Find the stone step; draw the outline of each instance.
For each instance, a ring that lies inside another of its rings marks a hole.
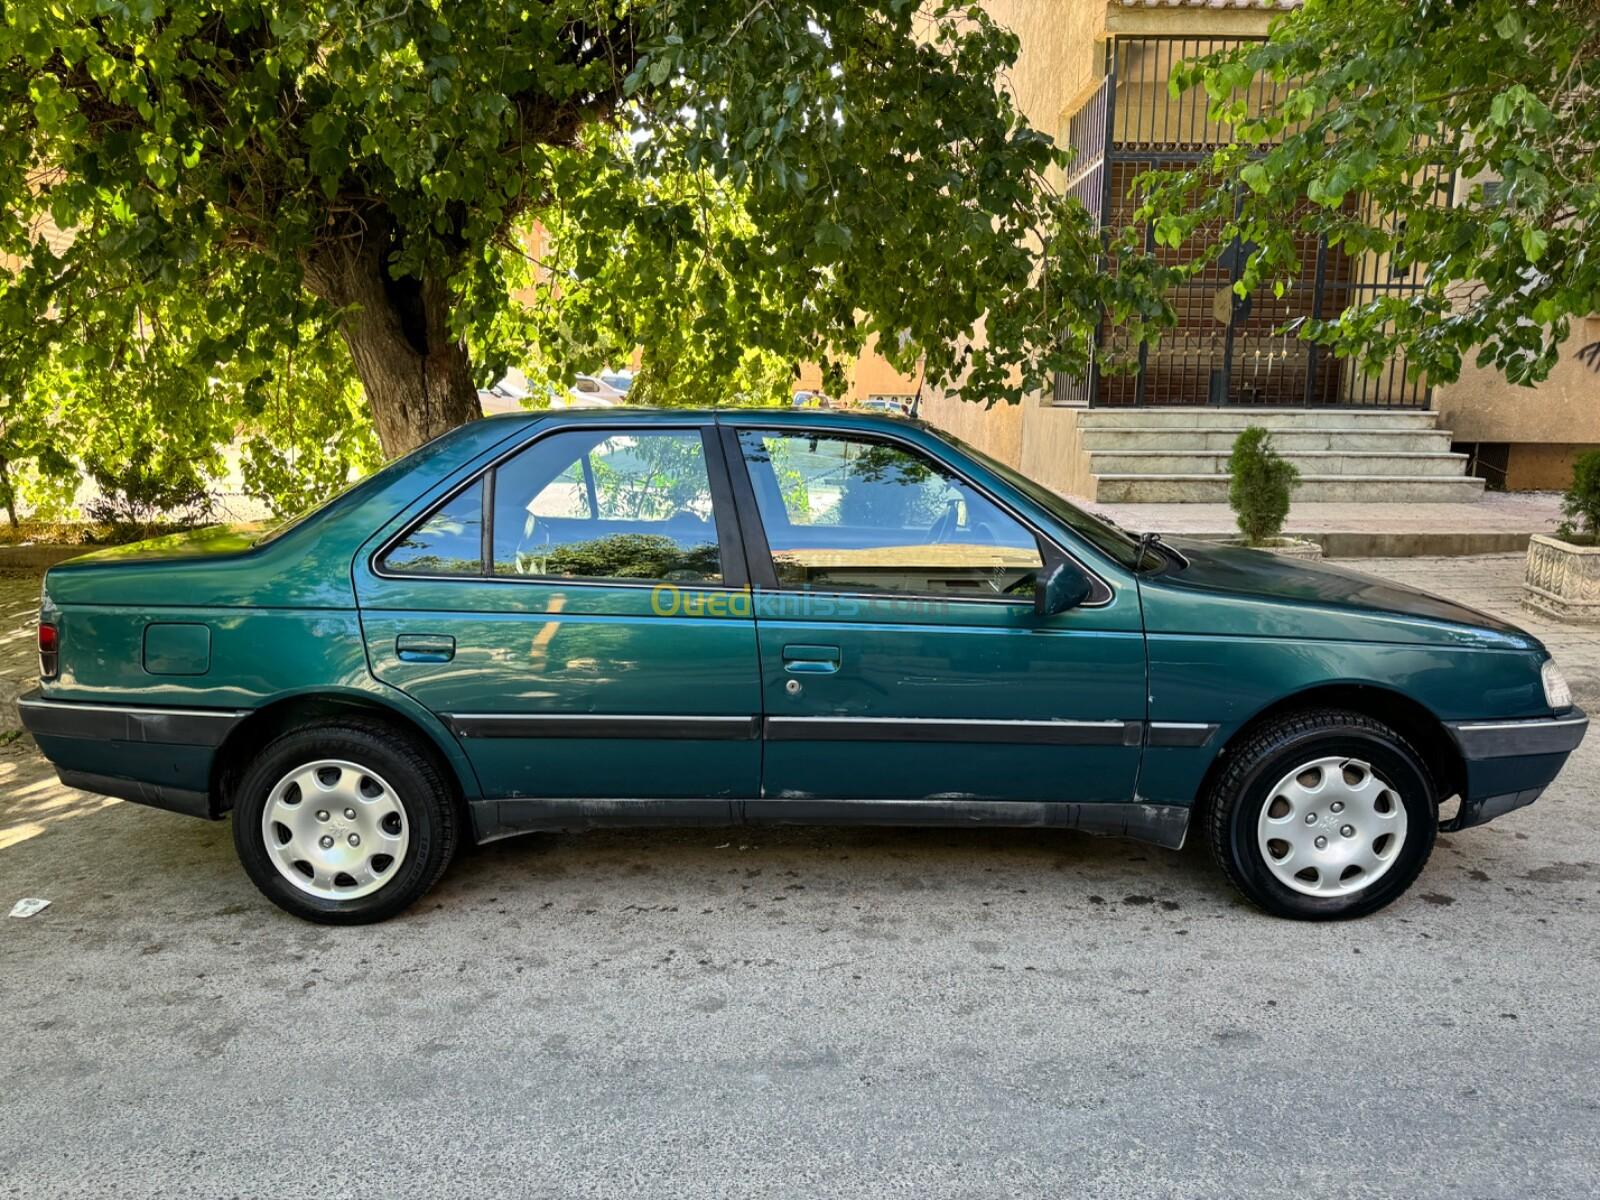
[[[1444,452],[1384,452],[1340,451],[1291,452],[1281,455],[1307,477],[1346,476],[1371,477],[1460,477],[1466,473],[1467,455]],[[1127,475],[1227,475],[1229,454],[1222,451],[1093,451],[1089,456],[1091,472],[1101,477]]]
[[[1452,436],[1451,431],[1434,429],[1361,429],[1337,428],[1297,429],[1274,431],[1271,444],[1280,453],[1336,450],[1398,452],[1448,452]],[[1088,451],[1230,451],[1234,441],[1245,426],[1242,421],[1236,429],[1174,429],[1165,427],[1099,428],[1082,429],[1082,445]]]
[[[1437,414],[1431,411],[1399,409],[1246,409],[1196,406],[1163,408],[1105,408],[1080,410],[1077,419],[1079,429],[1163,428],[1168,429],[1241,429],[1248,425],[1259,425],[1273,430],[1301,428],[1398,429],[1434,429],[1437,423]]]
[[[1485,481],[1472,477],[1407,476],[1306,475],[1292,494],[1296,502],[1426,503],[1472,502],[1481,499]],[[1096,476],[1093,500],[1105,503],[1226,503],[1229,479],[1224,475],[1173,474],[1117,474]]]

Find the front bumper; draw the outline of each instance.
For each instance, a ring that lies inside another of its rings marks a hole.
[[[215,752],[248,711],[109,704],[48,699],[36,688],[18,699],[19,718],[66,786],[211,820],[221,817],[209,786]]]
[[[1582,709],[1574,708],[1556,717],[1525,720],[1449,722],[1447,726],[1466,763],[1467,786],[1457,815],[1440,825],[1446,832],[1477,825],[1534,802],[1558,774],[1570,754],[1582,743],[1590,720]]]

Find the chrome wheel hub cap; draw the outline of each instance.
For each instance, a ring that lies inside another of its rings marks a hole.
[[[1273,788],[1258,819],[1258,845],[1267,866],[1278,881],[1297,892],[1316,897],[1346,896],[1370,887],[1394,865],[1408,832],[1406,811],[1397,792],[1377,776],[1368,762],[1341,756],[1329,756],[1310,761],[1288,773]]]
[[[409,824],[402,803],[384,779],[364,766],[344,760],[319,760],[294,768],[273,787],[262,815],[262,832],[267,851],[278,871],[300,891],[324,900],[352,900],[375,892],[395,875],[409,845]]]

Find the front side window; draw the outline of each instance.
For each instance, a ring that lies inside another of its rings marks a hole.
[[[868,437],[746,430],[739,436],[780,585],[827,591],[882,591],[986,597],[1023,594],[1043,562],[1039,544],[1032,532],[973,487],[937,463],[908,448]]]
[[[387,551],[382,562],[382,569],[399,574],[430,575],[478,575],[482,573],[482,482],[478,481],[436,509],[408,532]]]
[[[722,576],[717,530],[701,436],[696,430],[571,431],[544,437],[495,469],[493,516],[493,569],[495,574],[720,583]]]

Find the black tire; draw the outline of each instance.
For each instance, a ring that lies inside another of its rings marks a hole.
[[[1297,713],[1278,718],[1250,734],[1240,746],[1228,748],[1229,762],[1204,799],[1204,824],[1213,855],[1232,884],[1247,898],[1270,914],[1304,920],[1348,919],[1367,915],[1389,904],[1412,885],[1430,856],[1438,831],[1438,797],[1427,763],[1398,732],[1379,721],[1355,712],[1329,709]],[[1279,781],[1300,764],[1331,756],[1348,756],[1370,764],[1374,774],[1398,796],[1405,809],[1406,832],[1392,862],[1370,885],[1342,896],[1311,896],[1284,885],[1268,864],[1258,837],[1258,822]]]
[[[350,925],[380,922],[402,911],[431,888],[452,860],[458,841],[458,816],[452,793],[436,762],[408,739],[383,725],[354,718],[288,731],[265,746],[243,774],[235,799],[232,822],[235,846],[244,869],[259,889],[282,909],[307,920],[323,924]],[[392,857],[374,891],[353,899],[326,899],[295,886],[279,869],[267,845],[262,815],[275,787],[298,767],[324,760],[339,760],[366,768],[387,782],[403,814],[408,841],[396,862]]]

